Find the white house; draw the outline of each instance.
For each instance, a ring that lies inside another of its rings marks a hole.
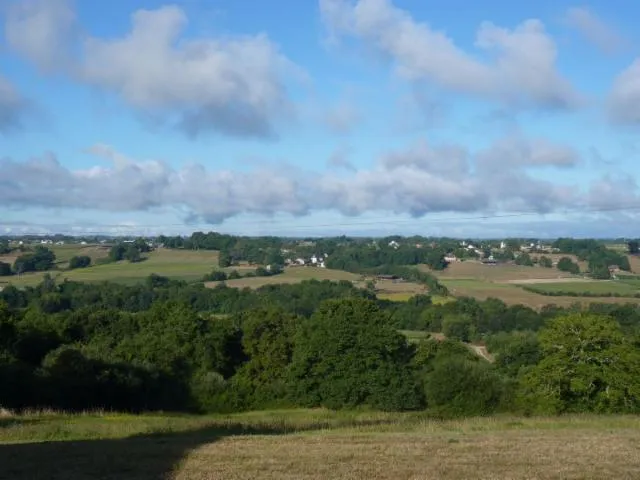
[[[313,255],[310,260],[311,260],[311,263],[315,265],[318,263],[318,257],[317,259],[316,255]]]
[[[388,246],[392,248],[397,249],[401,246],[400,245],[397,241],[393,240],[388,243]]]

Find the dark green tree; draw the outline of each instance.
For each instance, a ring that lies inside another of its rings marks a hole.
[[[558,270],[563,271],[574,274],[580,273],[580,269],[577,263],[575,263],[568,257],[563,257],[558,260],[557,266]]]
[[[304,325],[297,337],[289,377],[292,398],[297,404],[309,406],[324,406],[334,409],[366,405],[384,410],[408,410],[421,408],[423,400],[413,375],[409,367],[413,351],[404,337],[395,330],[386,314],[378,309],[374,302],[362,299],[349,298],[325,302]]]
[[[594,314],[576,313],[557,318],[538,333],[543,358],[522,380],[521,392],[522,403],[530,410],[549,413],[578,412],[588,411],[606,413],[626,412],[637,413],[640,409],[640,380],[636,374],[640,369],[640,352],[636,346],[624,337],[619,324],[610,317]]]
[[[550,258],[545,256],[541,256],[540,258],[539,256],[538,262],[539,266],[546,268],[551,268],[553,267],[553,263],[551,259]]]
[[[132,263],[136,263],[141,261],[142,259],[140,252],[136,246],[134,245],[130,245],[126,250],[124,256],[125,259]]]
[[[87,256],[75,256],[70,259],[69,264],[69,269],[72,269],[85,268],[91,265],[91,257]]]
[[[0,262],[0,276],[8,276],[12,274],[12,269],[10,263]]]
[[[117,262],[122,260],[125,258],[125,254],[127,250],[126,246],[120,243],[111,247],[109,254],[109,260],[112,262]]]

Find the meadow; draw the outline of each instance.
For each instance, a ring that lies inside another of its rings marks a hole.
[[[626,281],[607,280],[603,281],[581,282],[564,282],[542,283],[531,284],[525,286],[528,290],[548,295],[553,295],[567,293],[588,297],[593,296],[613,295],[623,297],[632,297],[635,295],[640,295],[640,289],[637,281]],[[635,282],[635,285],[628,282]]]
[[[432,272],[425,266],[418,267],[436,275],[443,284],[448,287],[452,296],[470,296],[481,300],[491,297],[497,298],[510,305],[523,304],[538,309],[550,303],[562,306],[568,306],[576,302],[587,303],[593,301],[612,303],[640,302],[631,296],[640,290],[640,281],[635,278],[621,278],[616,282],[592,281],[551,268],[504,265],[489,266],[475,261],[451,263],[446,270]],[[56,269],[48,272],[59,281],[66,279],[87,282],[111,281],[126,284],[132,284],[143,280],[152,273],[186,281],[198,281],[206,274],[218,268],[218,252],[209,250],[187,250],[159,249],[144,255],[144,261],[137,263],[122,262],[101,264],[100,260],[108,255],[109,246],[99,245],[56,245],[50,247],[56,255]],[[288,267],[282,274],[269,277],[248,277],[226,281],[229,287],[255,289],[267,285],[298,283],[310,279],[338,281],[347,280],[364,289],[371,278],[339,270],[305,267]],[[411,282],[396,282],[378,279],[375,283],[376,293],[379,298],[399,302],[406,301],[417,294],[428,293],[424,286]],[[19,286],[36,286],[42,279],[44,272],[39,272],[0,278],[0,286],[10,283]],[[86,269],[67,270],[69,259],[76,255],[89,255],[96,264]],[[255,270],[255,266],[243,265],[224,269],[228,271],[237,270],[242,274]],[[597,295],[612,294],[616,297],[601,297],[576,296],[581,292],[591,292]],[[566,296],[549,296],[542,293],[563,291],[576,293]],[[630,257],[631,266],[640,272],[640,258]],[[11,256],[0,256],[0,261],[14,262],[16,253]],[[434,303],[447,302],[447,297],[434,297]],[[214,287],[220,282],[207,282],[205,286]],[[527,285],[527,290],[519,287]]]
[[[247,288],[256,289],[266,285],[298,283],[310,279],[338,281],[344,280],[356,283],[362,280],[362,276],[340,270],[336,270],[312,267],[286,267],[282,273],[277,275],[265,277],[247,277],[224,281],[227,286],[237,288]],[[213,288],[222,282],[206,282],[205,285]],[[232,270],[232,268],[225,270]]]
[[[120,262],[94,265],[84,269],[64,270],[70,258],[75,255],[94,255],[93,260],[108,256],[108,248],[93,246],[86,247],[69,245],[70,246],[56,246],[52,248],[56,256],[58,269],[48,272],[59,281],[66,279],[85,282],[111,281],[121,283],[130,284],[143,280],[148,276],[153,273],[181,280],[193,281],[201,279],[203,275],[210,272],[218,266],[218,252],[212,251],[206,251],[159,249],[144,255],[145,259],[137,263],[132,263],[125,261]],[[19,286],[30,286],[37,285],[42,279],[44,272],[24,274],[20,276],[4,277],[1,281]]]
[[[369,479],[426,478],[454,479],[467,478],[639,478],[640,458],[636,453],[640,440],[640,419],[636,416],[596,416],[588,415],[547,418],[503,416],[457,420],[439,420],[422,413],[387,413],[315,410],[283,410],[229,415],[200,416],[147,414],[140,416],[105,413],[70,415],[46,413],[0,418],[0,478],[97,479],[129,478],[135,480],[170,479],[284,479],[365,478]]]

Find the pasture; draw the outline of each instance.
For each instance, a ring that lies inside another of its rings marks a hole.
[[[569,293],[587,297],[590,296],[611,295],[632,297],[635,295],[640,295],[640,289],[638,285],[634,285],[623,281],[607,280],[602,281],[538,283],[527,285],[527,288],[543,294],[553,294]]]
[[[66,279],[77,281],[89,282],[110,281],[128,284],[140,281],[154,273],[176,279],[191,281],[200,279],[204,274],[212,271],[218,265],[218,252],[212,251],[204,251],[159,249],[142,256],[146,257],[143,262],[133,263],[125,261],[114,263],[94,265],[88,268],[73,270],[54,270],[47,272],[60,281]],[[60,264],[59,269],[74,255],[102,254],[98,247],[83,248],[78,246],[64,246],[53,249]],[[3,277],[0,281],[13,284],[17,286],[33,286],[40,282],[45,272],[36,272],[10,277]]]
[[[463,478],[639,478],[640,458],[636,452],[640,439],[640,419],[636,416],[595,416],[587,415],[546,418],[503,416],[457,420],[436,420],[423,413],[332,412],[324,410],[291,410],[228,415],[196,416],[95,414],[68,415],[42,414],[0,418],[0,478],[94,479],[128,478],[134,480],[171,479],[285,479],[364,478],[376,480],[404,478],[458,479]]]
[[[237,288],[247,288],[256,289],[266,285],[285,284],[299,283],[306,280],[324,280],[339,281],[344,280],[354,282],[360,281],[361,276],[340,270],[336,270],[313,267],[287,267],[282,274],[266,277],[248,277],[230,280],[224,282],[227,286]],[[213,288],[222,282],[206,282],[205,286]]]
[[[510,305],[522,304],[538,310],[548,304],[553,304],[566,307],[576,303],[586,304],[595,302],[602,303],[640,303],[640,299],[627,297],[603,297],[547,296],[519,288],[519,284],[506,282],[502,283],[471,279],[441,279],[441,283],[448,287],[451,295],[459,297],[464,296],[472,297],[480,300],[484,300],[491,297],[499,299]],[[594,285],[602,282],[591,281],[593,282],[571,282],[572,285],[581,286],[586,289],[586,285]],[[535,283],[527,286],[537,287],[543,284]],[[561,283],[553,282],[545,285],[558,285]]]

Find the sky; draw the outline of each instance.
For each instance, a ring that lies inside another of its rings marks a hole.
[[[423,235],[473,237],[521,236],[547,238],[561,236],[636,237],[640,208],[637,166],[640,154],[640,33],[634,26],[640,13],[638,2],[595,0],[587,4],[544,0],[535,2],[443,0],[186,0],[169,3],[157,0],[0,0],[0,234],[42,233],[177,234],[211,230],[250,235]]]

